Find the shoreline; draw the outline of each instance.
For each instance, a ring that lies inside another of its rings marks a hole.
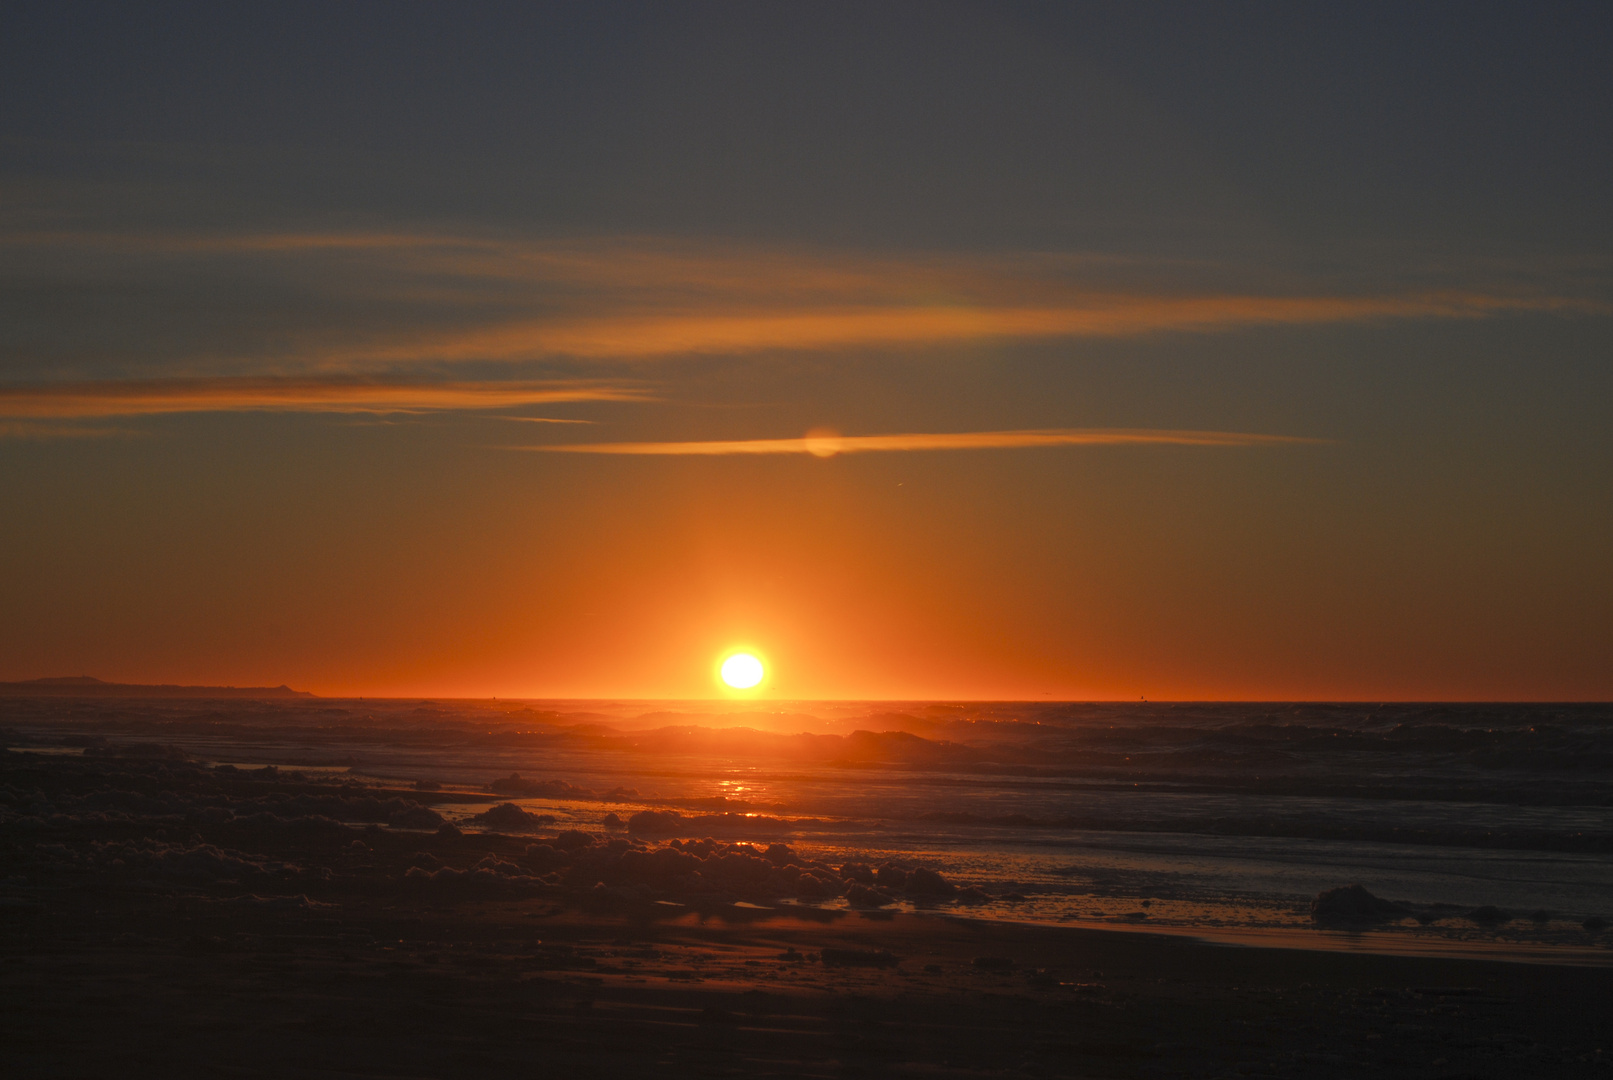
[[[1350,955],[1365,955],[1613,969],[1613,948],[1602,946],[1576,946],[1480,941],[1470,943],[1434,940],[1383,929],[1291,928],[1229,928],[1156,925],[1073,919],[1054,922],[959,913],[901,911],[896,914],[1014,926],[1185,939],[1209,947],[1233,949],[1264,949]]]
[[[659,1076],[1218,1077],[1607,1078],[1606,1016],[1613,1015],[1613,966],[1220,943],[1157,926],[1035,924],[957,914],[791,906],[767,898],[780,880],[825,881],[826,864],[789,851],[693,840],[657,847],[551,828],[512,806],[497,818],[536,832],[391,829],[390,822],[441,820],[422,804],[354,782],[220,772],[184,760],[5,753],[0,766],[0,1070],[8,1077],[148,1075],[465,1078],[543,1073],[600,1078]]]
[[[547,832],[580,829],[598,833],[600,803],[594,798],[580,803],[434,785],[406,787],[395,778],[378,779],[347,768],[239,768],[230,763],[158,755],[100,756],[75,747],[24,746],[5,752],[12,763],[34,760],[44,769],[105,770],[104,783],[123,770],[192,769],[191,780],[214,792],[188,811],[235,816],[228,808],[260,806],[263,797],[323,799],[324,813],[341,813],[331,803],[383,801],[436,808],[429,825],[404,824],[368,815],[347,823],[346,835],[382,838],[394,861],[410,850],[432,850],[467,869],[474,858],[469,848],[443,848],[435,827],[444,820],[463,829],[470,846],[500,859],[500,874],[541,873],[555,864],[519,871],[529,841],[544,845]],[[1147,912],[1098,896],[1081,904],[1082,916],[1070,913],[1018,916],[1015,912],[1047,899],[1029,888],[1029,896],[990,897],[982,895],[957,908],[946,898],[904,896],[899,889],[884,897],[883,913],[918,913],[1029,927],[1059,927],[1186,938],[1221,947],[1282,948],[1328,952],[1459,958],[1588,967],[1613,966],[1613,943],[1606,934],[1573,932],[1582,942],[1541,940],[1494,927],[1463,927],[1459,908],[1441,916],[1457,924],[1424,928],[1391,920],[1357,927],[1316,925],[1303,915],[1305,897],[1284,898],[1281,918],[1287,925],[1242,925],[1226,921],[1250,910],[1245,902],[1229,898],[1200,912],[1206,921],[1195,922],[1168,899]],[[698,814],[679,823],[736,842],[747,852],[757,853],[750,843],[782,842],[793,845],[800,858],[827,860],[818,866],[915,856],[894,848],[862,849],[862,843],[829,843],[811,834],[723,830]],[[744,887],[726,901],[753,901],[783,910],[806,907],[830,913],[856,912],[845,900],[796,900],[788,893],[747,895]],[[266,837],[228,839],[229,831],[217,841],[226,847],[267,842],[284,858],[297,859],[297,846]],[[495,828],[480,821],[478,811],[504,803],[524,820]],[[667,838],[655,832],[642,836],[623,832],[620,822],[595,840],[634,836],[635,842],[650,841],[651,850]],[[576,889],[547,887],[537,878],[525,877],[529,890],[557,899]],[[662,900],[693,901],[709,908],[725,902],[719,897],[689,897],[661,892]],[[135,821],[114,830],[121,838],[138,837],[141,827]],[[106,831],[86,823],[72,831],[86,837]],[[942,852],[918,852],[921,865]],[[637,882],[661,889],[664,884],[654,877]],[[1111,908],[1106,912],[1087,912],[1093,906]],[[1135,901],[1148,910],[1150,900]],[[1523,928],[1522,916],[1511,923]]]

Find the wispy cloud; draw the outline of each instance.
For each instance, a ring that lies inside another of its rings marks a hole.
[[[851,453],[1021,448],[1108,445],[1171,445],[1205,447],[1245,447],[1320,444],[1329,440],[1291,436],[1233,432],[1148,429],[1082,429],[1078,428],[942,433],[913,433],[861,436],[847,436],[827,430],[810,432],[802,438],[711,441],[600,443],[542,445],[517,448],[543,452],[622,455],[683,456],[799,454],[827,457]]]
[[[494,381],[419,382],[317,378],[212,378],[133,381],[110,381],[0,386],[0,417],[39,419],[108,417],[210,412],[274,411],[375,414],[497,409],[564,402],[649,400],[647,393],[631,385],[580,381],[517,382]]]
[[[433,362],[636,361],[685,355],[928,347],[960,343],[1226,332],[1262,326],[1310,326],[1420,319],[1477,319],[1509,312],[1608,313],[1606,303],[1532,283],[1486,283],[1446,276],[1446,287],[1376,289],[1256,285],[1247,273],[1201,263],[1058,253],[881,253],[762,248],[650,239],[549,240],[400,232],[218,234],[32,232],[0,233],[0,264],[16,285],[37,278],[42,288],[80,281],[60,302],[85,305],[86,317],[67,324],[55,308],[51,323],[0,329],[0,346],[16,334],[15,353],[87,355],[97,345],[146,357],[165,351],[195,371],[217,361],[276,371],[378,371]],[[143,290],[171,290],[180,309],[213,279],[261,284],[208,295],[195,340],[176,341],[171,321],[144,325],[140,311],[118,301],[113,284],[125,277]],[[93,291],[102,287],[111,298],[98,309]]]
[[[548,424],[581,424],[586,425],[595,423],[594,421],[582,419],[570,418],[537,417],[522,416],[505,416],[498,419],[517,422]]]
[[[129,430],[110,427],[44,421],[16,421],[0,419],[0,440],[32,440],[97,439],[131,436],[139,433]]]
[[[751,352],[935,345],[989,340],[1112,337],[1176,331],[1210,332],[1256,326],[1342,323],[1414,318],[1473,319],[1506,311],[1559,310],[1575,306],[1566,300],[1453,293],[1435,293],[1395,297],[1272,297],[1225,295],[1171,297],[1089,294],[1061,307],[921,305],[738,312],[693,312],[647,316],[628,314],[512,323],[393,345],[355,349],[340,356],[347,362],[433,360],[523,360],[557,356],[640,359],[681,354],[738,354]]]

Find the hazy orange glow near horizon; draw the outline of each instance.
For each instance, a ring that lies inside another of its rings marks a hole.
[[[128,682],[281,685],[332,695],[714,700],[745,707],[814,699],[1165,700],[1613,699],[1613,245],[1613,108],[1603,56],[1564,14],[1444,14],[1418,7],[1296,9],[1282,20],[1210,8],[1009,4],[892,6],[517,5],[397,10],[379,34],[360,8],[166,22],[111,8],[89,21],[41,5],[0,47],[0,681],[75,674]],[[735,650],[755,655],[765,674],[745,689],[720,677]]]

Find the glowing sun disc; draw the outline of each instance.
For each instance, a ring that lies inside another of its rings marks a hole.
[[[759,684],[764,676],[764,669],[761,661],[754,656],[746,653],[736,653],[724,661],[721,668],[721,678],[727,686],[737,689],[749,689]]]

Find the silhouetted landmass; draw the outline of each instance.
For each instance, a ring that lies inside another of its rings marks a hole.
[[[132,684],[112,683],[88,676],[66,676],[0,683],[0,696],[11,697],[176,698],[237,698],[260,699],[290,698],[307,699],[315,697],[311,692],[293,690],[287,686],[267,687],[193,686],[170,684]]]

